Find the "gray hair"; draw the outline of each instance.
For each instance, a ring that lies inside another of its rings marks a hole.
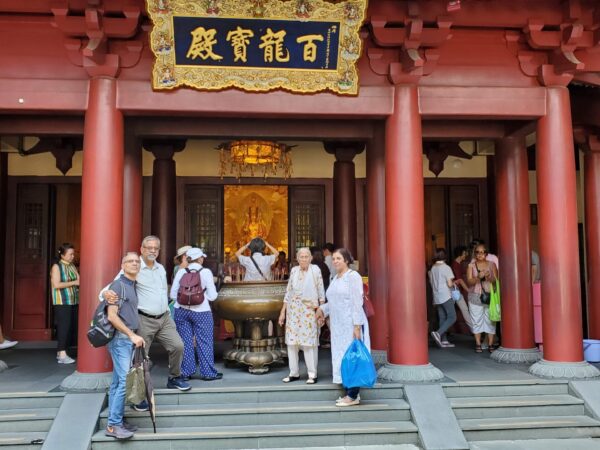
[[[160,247],[160,240],[157,236],[151,235],[148,236],[146,236],[142,241],[142,247],[145,247],[146,244],[151,241],[157,241]]]
[[[122,259],[121,263],[123,264],[127,258],[128,256],[135,255],[139,260],[139,256],[137,252],[129,251],[131,252],[127,252],[122,258]]]
[[[300,257],[301,253],[307,253],[312,259],[312,254],[309,248],[307,247],[303,247],[298,249],[296,256],[298,258]]]

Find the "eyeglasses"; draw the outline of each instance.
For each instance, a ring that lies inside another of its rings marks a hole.
[[[478,254],[484,254],[487,252],[483,251],[476,251],[473,253]]]
[[[152,247],[144,246],[144,248],[150,251],[159,251],[160,249],[160,247]]]

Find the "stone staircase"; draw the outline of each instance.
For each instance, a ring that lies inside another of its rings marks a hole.
[[[594,438],[600,437],[600,422],[587,413],[583,400],[570,393],[568,381],[548,381],[540,380],[535,382],[491,383],[476,382],[443,385],[444,390],[466,438],[470,442],[543,439],[561,439]],[[600,446],[600,440],[596,445]]]
[[[128,408],[126,415],[128,421],[141,427],[132,439],[124,443],[104,436],[107,417],[106,409],[101,414],[98,431],[92,438],[92,449],[142,449],[146,450],[173,449],[296,448],[359,446],[363,445],[418,444],[417,428],[411,420],[410,408],[405,400],[402,387],[398,385],[380,385],[361,393],[361,406],[349,408],[337,408],[333,402],[342,394],[336,385],[321,383],[314,386],[307,386],[299,385],[276,386],[226,387],[195,389],[187,394],[161,389],[155,392],[157,406],[157,434],[153,433],[148,413],[138,413]]]
[[[64,393],[51,393],[43,392],[21,393],[0,393],[0,449],[4,450],[13,449],[24,450],[41,448],[65,395]]]

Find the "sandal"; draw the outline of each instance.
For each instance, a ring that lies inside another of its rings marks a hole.
[[[318,380],[318,377],[311,378],[309,377],[306,382],[306,384],[316,384]]]
[[[298,376],[288,376],[284,378],[283,377],[282,382],[287,383],[296,381],[300,379],[300,377]]]
[[[492,346],[489,346],[488,349],[489,353],[493,353],[496,349]]]
[[[475,352],[478,353],[482,353],[482,349],[481,345],[476,345],[475,348]]]

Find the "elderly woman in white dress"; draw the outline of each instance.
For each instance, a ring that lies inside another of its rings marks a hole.
[[[335,250],[332,256],[332,262],[335,272],[326,294],[327,303],[321,305],[317,313],[320,320],[328,315],[330,319],[333,383],[342,384],[341,363],[344,355],[354,339],[362,339],[366,347],[370,350],[370,343],[368,321],[363,309],[363,283],[360,274],[348,267],[354,262],[352,256],[347,249],[342,248]],[[336,401],[336,405],[341,407],[358,405],[360,401],[359,388],[346,388],[346,395]]]
[[[489,293],[491,290],[491,284],[497,280],[498,276],[497,266],[494,262],[486,260],[487,252],[484,244],[480,244],[475,247],[474,252],[475,260],[469,264],[467,272],[467,284],[469,288],[468,298],[473,332],[476,340],[475,353],[482,353],[481,338],[481,333],[487,333],[488,347],[490,353],[494,351],[493,343],[496,331],[496,323],[490,320],[489,311],[489,305],[483,305],[480,298],[483,289]]]
[[[296,381],[300,378],[299,369],[299,350],[302,349],[308,373],[307,384],[317,384],[318,340],[318,327],[316,315],[316,311],[320,304],[324,303],[325,298],[322,275],[318,266],[310,264],[312,257],[309,248],[300,248],[297,254],[298,265],[291,270],[283,307],[280,313],[279,320],[280,327],[286,322],[285,342],[287,346],[290,374],[281,381],[285,383]]]

